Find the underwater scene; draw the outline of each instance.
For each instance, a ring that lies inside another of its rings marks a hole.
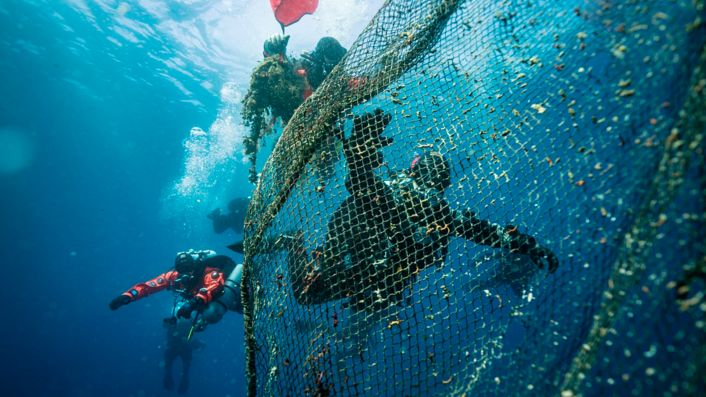
[[[8,396],[578,396],[706,396],[706,3],[702,0],[7,0],[0,2],[0,226],[3,268],[0,394]]]

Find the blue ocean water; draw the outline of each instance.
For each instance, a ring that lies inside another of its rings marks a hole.
[[[0,291],[4,319],[0,328],[0,394],[7,396],[142,396],[169,395],[162,387],[164,336],[161,319],[169,315],[173,299],[167,291],[111,313],[107,302],[130,286],[170,269],[176,252],[190,248],[210,248],[226,254],[225,245],[241,237],[230,232],[216,236],[205,216],[214,207],[224,207],[232,197],[246,197],[252,192],[238,142],[245,129],[239,124],[239,99],[249,72],[258,60],[263,39],[280,32],[266,1],[23,1],[12,0],[0,2],[0,238],[5,286]],[[190,395],[236,396],[244,393],[243,317],[233,314],[198,336],[207,346],[194,354]],[[289,47],[294,52],[313,47],[315,40],[336,25],[348,45],[376,9],[374,4],[357,8],[357,14],[343,25],[325,15],[336,15],[337,8],[359,3],[350,1],[322,6],[322,16],[290,31],[297,37]],[[188,137],[195,126],[207,132],[207,141]],[[228,253],[235,261],[243,261],[237,254]]]

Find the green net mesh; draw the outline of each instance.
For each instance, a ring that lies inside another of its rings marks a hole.
[[[246,219],[244,290],[249,392],[253,395],[605,395],[695,395],[704,392],[706,367],[703,290],[706,183],[702,135],[706,128],[705,12],[702,1],[530,1],[390,0],[383,7],[317,91],[296,110],[263,170]]]

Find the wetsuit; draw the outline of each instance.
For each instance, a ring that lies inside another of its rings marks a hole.
[[[189,338],[190,329],[192,325],[191,321],[182,319],[174,322],[165,322],[166,332],[166,344],[164,352],[165,371],[164,376],[164,387],[168,390],[172,390],[174,385],[173,374],[173,365],[177,358],[180,358],[182,362],[182,368],[178,391],[180,394],[187,392],[189,385],[189,373],[190,367],[193,357],[193,351],[203,347],[203,343],[195,338]]]
[[[152,294],[167,289],[180,291],[183,296],[193,297],[201,303],[206,304],[216,298],[222,293],[225,280],[223,271],[217,268],[210,267],[206,267],[201,277],[191,286],[180,281],[179,273],[174,270],[169,271],[143,283],[138,283],[121,295],[129,297],[131,301],[135,301]]]

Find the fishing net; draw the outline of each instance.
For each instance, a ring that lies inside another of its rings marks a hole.
[[[706,265],[703,236],[706,199],[704,152],[706,69],[703,1],[533,1],[389,0],[314,94],[298,107],[262,171],[246,220],[244,287],[248,382],[250,395],[564,395],[697,395],[706,391],[704,272]]]

